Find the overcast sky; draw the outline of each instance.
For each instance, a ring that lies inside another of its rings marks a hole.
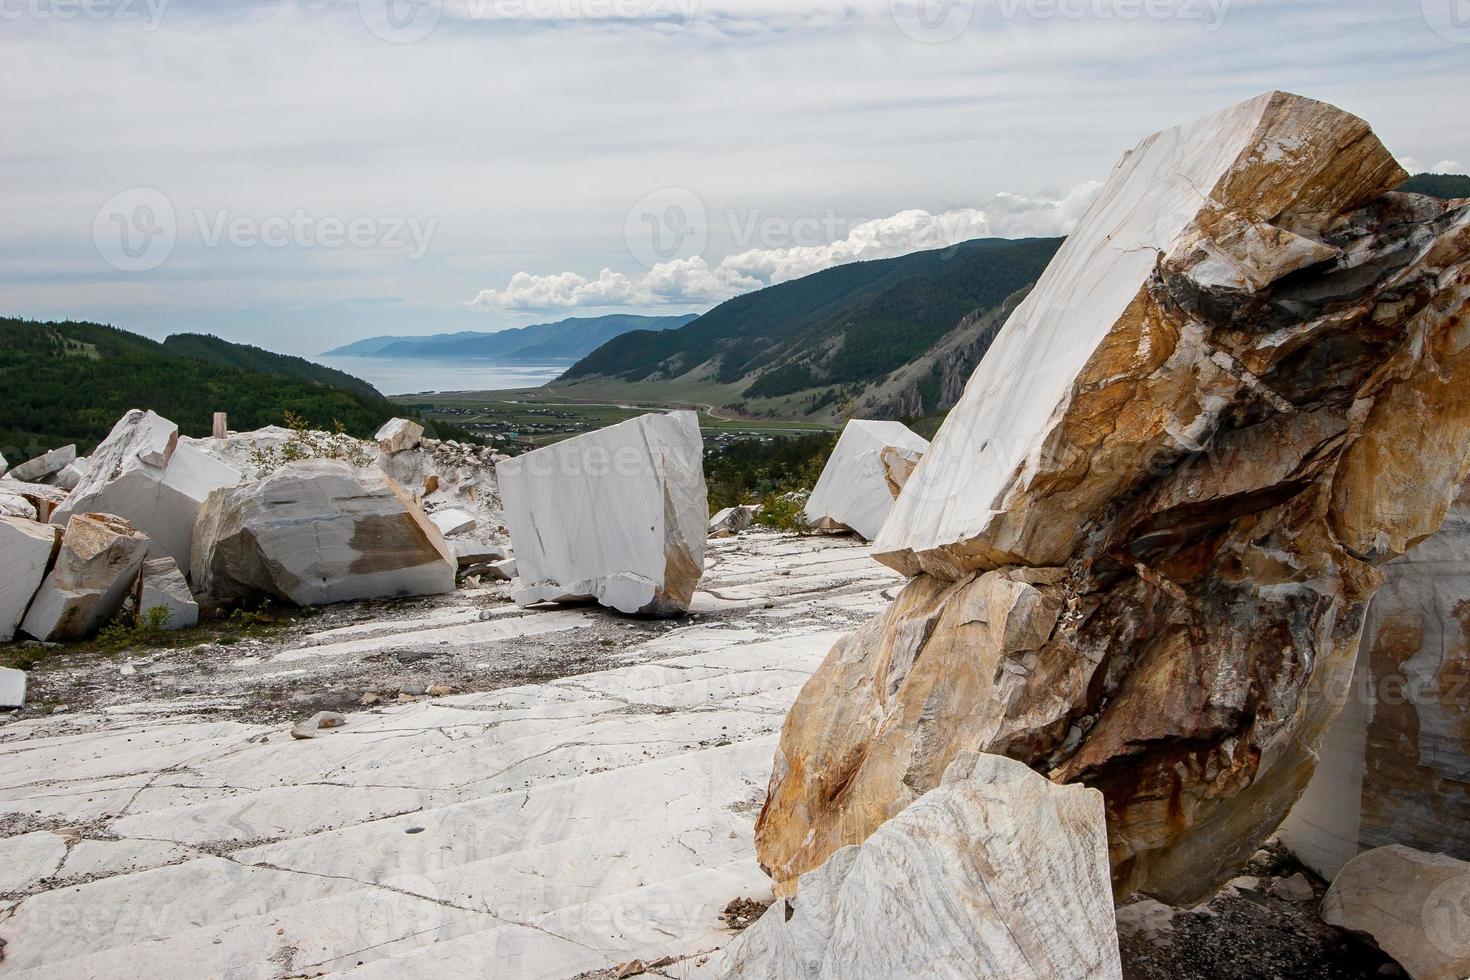
[[[839,263],[980,237],[1064,233],[1121,153],[1148,133],[1275,87],[1331,101],[1368,119],[1392,150],[1418,169],[1470,169],[1470,0],[358,0],[0,0],[0,314],[100,320],[155,336],[193,329],[306,355],[370,334],[495,329],[578,314],[704,310],[728,295]]]

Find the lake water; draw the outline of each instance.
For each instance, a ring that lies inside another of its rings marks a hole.
[[[369,382],[385,395],[392,396],[430,392],[476,391],[539,387],[563,374],[576,360],[570,359],[529,360],[484,358],[465,359],[395,358],[336,356],[314,358],[318,363],[343,371]]]

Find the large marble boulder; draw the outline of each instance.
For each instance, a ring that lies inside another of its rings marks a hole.
[[[193,445],[179,442],[176,425],[152,413],[135,410],[128,412],[89,459],[89,467],[69,497],[51,516],[52,523],[65,524],[74,513],[107,513],[122,516],[153,539],[153,557],[170,556],[183,568],[189,565],[193,528],[200,506],[212,490],[235,485],[241,481],[242,472]]]
[[[1463,980],[1470,975],[1470,864],[1440,854],[1426,853],[1396,844],[1365,852],[1345,866],[1334,881],[1322,904],[1322,918],[1329,924],[1370,937],[1379,948],[1399,963],[1414,980]]]
[[[32,483],[51,482],[53,478],[77,459],[76,445],[69,445],[43,454],[13,468],[8,475],[13,479]]]
[[[150,545],[149,537],[118,516],[94,513],[76,515],[67,523],[52,571],[46,576],[21,624],[21,631],[38,640],[53,642],[86,639],[115,617],[135,588],[139,572]]]
[[[1053,784],[1020,763],[995,756],[971,754],[951,763],[940,786],[918,799],[859,846],[844,847],[802,878],[798,897],[779,901],[725,951],[723,975],[734,980],[874,980],[969,977],[979,980],[1107,980],[1122,977],[1111,892],[1103,800],[1095,790]]]
[[[702,439],[694,412],[647,415],[497,463],[498,482],[522,585],[514,597],[524,605],[547,601],[595,601],[625,613],[670,616],[686,612],[703,571],[708,516],[707,493],[702,463]]]
[[[38,516],[36,507],[26,498],[16,493],[7,492],[4,488],[0,488],[0,517],[16,518],[31,521],[36,520]]]
[[[165,617],[161,625],[164,630],[175,631],[198,625],[200,610],[184,575],[172,557],[145,560],[141,570],[137,608],[140,617],[149,616],[152,610],[161,609],[165,611]]]
[[[10,641],[52,565],[59,545],[59,528],[25,519],[0,516],[0,618],[0,643]]]
[[[1079,782],[1104,792],[1116,889],[1189,905],[1228,880],[1285,816],[1312,776],[1320,742],[1342,708],[1365,614],[1387,562],[1438,528],[1470,467],[1470,207],[1392,192],[1405,175],[1363,121],[1323,103],[1271,92],[1203,120],[1149,137],[1122,160],[1090,210],[998,337],[909,481],[873,546],[879,559],[915,577],[886,613],[838,644],[802,692],[784,729],[757,840],[761,859],[785,889],[840,847],[861,841],[934,785],[951,759],[969,750],[1007,754],[1062,782]]]
[[[1470,861],[1470,484],[1466,484],[1440,530],[1382,569],[1387,579],[1369,608],[1358,656],[1357,668],[1342,712],[1324,740],[1316,773],[1280,831],[1281,838],[1303,862],[1330,880],[1360,852],[1394,843]]]
[[[882,527],[904,483],[928,447],[928,442],[899,422],[889,421],[851,420],[846,425],[805,507],[806,523],[820,529],[851,529],[868,541],[874,539]]]
[[[214,490],[200,509],[194,535],[191,575],[196,591],[223,603],[277,599],[308,606],[371,598],[450,593],[455,587],[455,563],[444,539],[407,492],[375,469],[359,469],[338,460],[309,460],[287,464],[261,481]]]

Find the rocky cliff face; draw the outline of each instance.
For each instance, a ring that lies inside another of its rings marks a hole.
[[[1104,792],[1115,888],[1186,904],[1217,888],[1282,819],[1311,777],[1317,747],[1347,692],[1366,606],[1383,578],[1376,567],[1437,529],[1466,470],[1470,439],[1470,209],[1390,191],[1405,175],[1364,122],[1327,104],[1271,92],[1195,123],[1154,135],[1124,157],[1091,211],[1003,330],[902,494],[874,546],[881,560],[915,577],[886,613],[837,645],[802,694],[786,723],[757,837],[761,860],[785,891],[839,847],[858,842],[929,789],[962,751],[1008,754],[1061,782],[1079,782]]]

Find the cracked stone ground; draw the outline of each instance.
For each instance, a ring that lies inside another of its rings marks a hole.
[[[276,636],[242,645],[54,658],[32,675],[33,697],[70,707],[66,714],[16,718],[0,726],[0,936],[7,977],[261,978],[324,975],[567,978],[633,960],[680,960],[660,972],[678,977],[698,971],[698,956],[729,938],[718,913],[736,896],[767,896],[770,885],[755,863],[752,832],[784,713],[838,635],[879,610],[901,581],[850,539],[754,535],[712,544],[708,573],[689,620],[645,623],[593,608],[522,612],[493,589],[384,607],[344,606]],[[365,692],[441,683],[460,693],[351,711],[346,725],[304,742],[289,737],[289,723],[325,706],[341,709]]]

